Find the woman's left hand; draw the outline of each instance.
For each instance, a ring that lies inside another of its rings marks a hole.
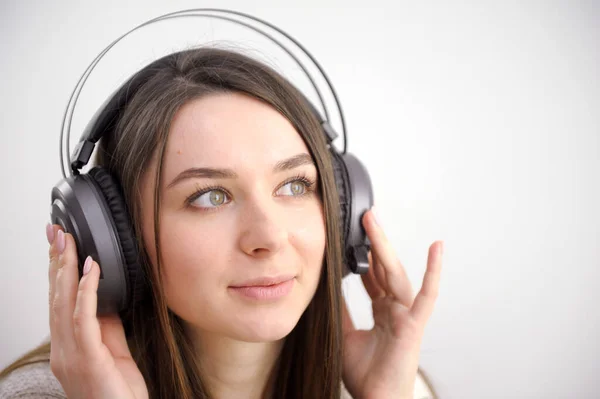
[[[443,242],[437,241],[430,246],[427,263],[427,268],[420,291],[414,300],[411,286],[403,267],[377,221],[372,209],[363,216],[363,224],[371,244],[368,273],[361,276],[365,288],[372,300],[374,327],[369,331],[355,329],[345,306],[343,314],[344,345],[343,366],[343,378],[345,386],[355,399],[378,399],[382,398],[399,399],[412,398],[419,365],[419,352],[425,326],[433,310],[437,296],[442,262]]]

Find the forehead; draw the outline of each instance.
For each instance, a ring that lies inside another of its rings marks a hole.
[[[271,106],[247,95],[236,93],[219,93],[193,100],[183,106],[176,114],[171,125],[165,157],[165,176],[167,180],[187,168],[203,166],[232,168],[242,174],[251,170],[255,171],[270,170],[277,161],[304,152],[308,153],[308,149],[301,137],[289,121]]]

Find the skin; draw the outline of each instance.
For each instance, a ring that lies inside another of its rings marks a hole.
[[[193,339],[209,389],[218,398],[259,397],[265,388],[268,374],[280,352],[283,338],[292,330],[314,295],[322,266],[325,244],[325,225],[320,197],[295,178],[300,173],[318,186],[316,168],[309,162],[287,170],[272,170],[279,161],[309,152],[302,139],[285,118],[266,104],[241,94],[217,94],[193,101],[182,107],[174,118],[166,149],[162,193],[160,243],[163,281],[169,307],[184,320],[186,331]],[[344,317],[344,383],[354,398],[411,398],[417,371],[420,343],[437,295],[441,265],[441,241],[430,246],[426,273],[421,290],[415,298],[403,267],[378,223],[372,210],[363,216],[363,224],[372,244],[369,273],[361,277],[372,300],[375,325],[371,331],[355,331],[346,310]],[[56,226],[48,226],[47,233],[50,244],[50,288],[51,368],[70,398],[148,397],[146,387],[128,349],[120,321],[113,317],[96,318],[99,266],[90,258],[87,272],[79,282],[74,239]],[[292,277],[292,290],[278,300],[262,301],[245,297],[230,288],[253,278],[286,274]],[[155,159],[142,183],[143,237],[151,257],[155,262],[153,214],[153,176],[157,163]],[[238,178],[196,176],[178,180],[184,170],[201,167],[233,169]],[[189,196],[208,185],[223,187],[190,201],[185,201]]]

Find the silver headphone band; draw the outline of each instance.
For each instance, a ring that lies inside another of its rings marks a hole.
[[[70,136],[72,118],[76,104],[82,89],[89,76],[95,67],[107,52],[115,45],[130,34],[143,27],[154,23],[172,19],[187,17],[204,17],[220,19],[244,26],[266,37],[276,44],[295,60],[307,77],[315,90],[323,107],[325,120],[329,122],[329,113],[322,95],[310,73],[295,55],[285,46],[271,35],[256,27],[242,21],[228,17],[209,13],[218,12],[247,18],[272,28],[290,40],[308,56],[324,78],[334,98],[340,116],[344,138],[343,155],[347,150],[347,138],[345,121],[340,102],[333,86],[323,69],[313,56],[295,39],[279,28],[263,20],[244,13],[229,10],[208,8],[200,8],[179,11],[162,15],[149,20],[138,25],[116,39],[100,53],[95,58],[86,69],[75,86],[67,105],[61,126],[60,143],[60,161],[63,178],[67,178],[64,161],[64,155],[69,160]],[[65,127],[66,121],[66,147],[63,151]],[[72,177],[73,172],[69,169]]]

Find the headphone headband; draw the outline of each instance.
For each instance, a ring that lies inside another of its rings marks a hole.
[[[278,27],[256,17],[240,12],[221,9],[207,8],[198,8],[169,13],[149,20],[135,27],[115,40],[98,55],[87,68],[79,80],[69,100],[61,126],[60,145],[60,158],[63,177],[67,178],[64,167],[63,135],[65,131],[65,121],[69,118],[66,127],[67,138],[66,153],[70,147],[70,129],[72,117],[77,100],[85,82],[95,67],[107,52],[122,39],[140,28],[160,21],[184,17],[209,17],[228,21],[249,28],[271,40],[293,58],[308,78],[316,92],[324,110],[325,118],[323,118],[310,101],[306,101],[320,121],[330,143],[336,138],[337,134],[329,123],[329,113],[323,97],[312,76],[301,61],[286,47],[271,35],[258,28],[239,20],[219,15],[214,15],[209,13],[223,13],[250,19],[277,31],[295,44],[315,65],[325,80],[335,100],[341,121],[344,140],[343,155],[347,150],[347,135],[345,121],[341,106],[334,88],[323,69],[313,56],[296,40]],[[100,112],[95,115],[84,132],[70,159],[71,172],[74,176],[88,162],[96,143],[106,131],[105,127],[111,124],[114,114]],[[133,79],[127,82],[112,95],[103,105],[100,109],[107,107],[117,107],[124,102],[123,90],[130,87],[137,88],[144,80],[145,76],[137,74]],[[99,117],[103,117],[100,121]]]

